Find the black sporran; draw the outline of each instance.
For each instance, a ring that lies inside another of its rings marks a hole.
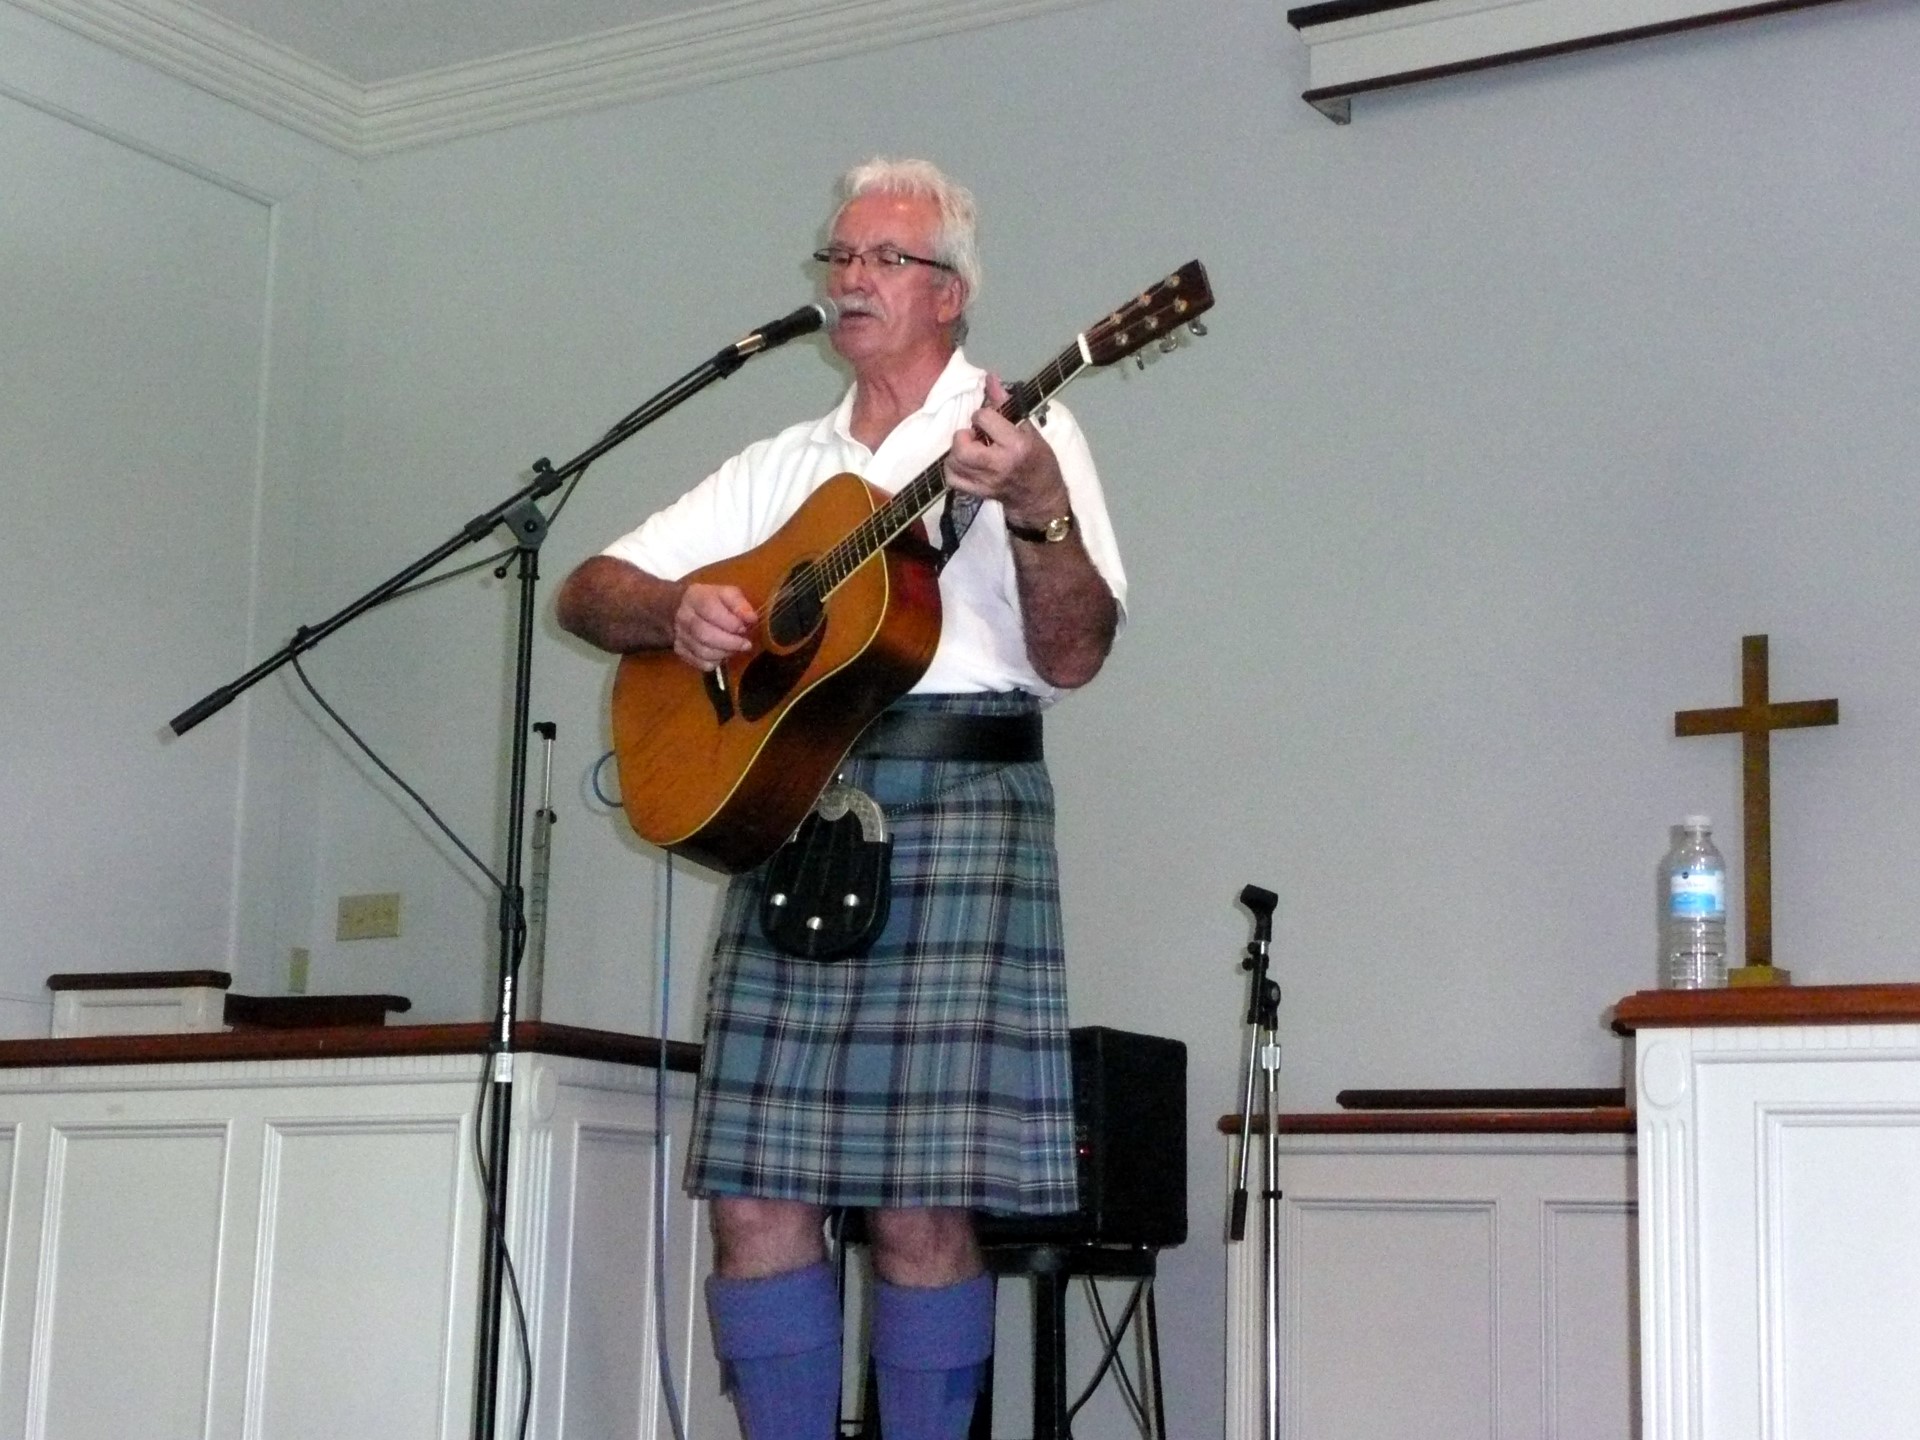
[[[889,912],[891,839],[887,838],[880,807],[870,796],[853,787],[837,783],[826,790],[814,808],[771,860],[759,918],[764,936],[784,952],[802,958],[825,962],[864,955],[883,931]]]

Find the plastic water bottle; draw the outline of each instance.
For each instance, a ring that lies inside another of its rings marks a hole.
[[[1716,988],[1727,984],[1726,941],[1726,870],[1723,858],[1711,839],[1711,821],[1707,816],[1693,815],[1683,818],[1679,839],[1662,864],[1662,962],[1664,986],[1679,989]]]

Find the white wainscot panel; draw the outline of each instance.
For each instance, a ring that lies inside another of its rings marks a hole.
[[[1920,1429],[1920,1250],[1913,1237],[1920,1217],[1920,1110],[1761,1108],[1766,1147],[1763,1209],[1766,1227],[1763,1320],[1770,1434],[1779,1437],[1845,1436],[1857,1440]]]
[[[528,1146],[523,1155],[519,1214],[532,1223],[519,1248],[529,1259],[525,1281],[538,1344],[534,1426],[540,1435],[591,1434],[671,1440],[674,1430],[659,1366],[662,1349],[672,1367],[674,1398],[689,1434],[720,1440],[738,1436],[733,1408],[722,1400],[703,1317],[702,1286],[709,1262],[703,1207],[681,1194],[673,1127],[686,1117],[692,1082],[682,1075],[669,1079],[667,1142],[657,1145],[652,1100],[630,1071],[578,1062],[565,1070],[539,1060],[526,1089]],[[657,1272],[664,1287],[657,1312],[651,1278]],[[667,1329],[663,1348],[658,1317],[664,1313]]]
[[[1305,1201],[1290,1207],[1286,1357],[1282,1378],[1289,1433],[1329,1440],[1371,1440],[1396,1435],[1494,1436],[1496,1293],[1493,1203]]]
[[[1550,1201],[1546,1202],[1543,1264],[1546,1398],[1543,1434],[1553,1440],[1617,1440],[1638,1431],[1638,1283],[1634,1205],[1625,1199],[1611,1201]]]
[[[227,1130],[223,1124],[56,1126],[51,1136],[28,1407],[28,1433],[77,1440],[121,1440],[130,1435],[183,1436],[204,1434],[208,1425],[215,1293],[219,1272]]]
[[[267,1169],[255,1310],[260,1391],[248,1407],[265,1434],[432,1435],[468,1376],[451,1374],[457,1243],[460,1237],[462,1126],[456,1119],[371,1120],[273,1123],[266,1128]]]
[[[457,1440],[471,1431],[483,1198],[471,1136],[479,1057],[464,1053],[376,1057],[0,1070],[0,1222],[0,1440],[124,1440],[130,1436]],[[672,1435],[657,1377],[651,1279],[656,1253],[653,1071],[630,1065],[526,1053],[515,1055],[508,1223],[536,1361],[531,1436],[666,1440]],[[669,1159],[664,1308],[682,1409],[699,1440],[738,1440],[706,1341],[700,1286],[708,1263],[699,1208],[682,1197]],[[511,1294],[504,1296],[498,1427],[511,1434],[525,1387]],[[671,1137],[687,1122],[690,1077],[671,1077],[666,1112]]]
[[[1287,1440],[1624,1440],[1637,1436],[1636,1212],[1633,1147],[1628,1135],[1524,1135],[1292,1134],[1281,1143],[1278,1376],[1278,1431]],[[1228,1246],[1228,1440],[1258,1440],[1265,1422],[1263,1319],[1267,1281],[1257,1206],[1244,1242]]]

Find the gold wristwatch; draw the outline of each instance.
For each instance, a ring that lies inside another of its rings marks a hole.
[[[1064,541],[1072,531],[1075,517],[1069,512],[1050,520],[1040,527],[1021,525],[1008,518],[1005,528],[1011,536],[1033,543],[1053,544]]]

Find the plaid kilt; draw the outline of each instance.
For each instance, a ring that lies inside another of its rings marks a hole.
[[[758,924],[765,869],[738,875],[729,887],[714,958],[685,1182],[694,1195],[748,1195],[851,1207],[947,1206],[1025,1214],[1058,1213],[1076,1208],[1069,1043],[1051,786],[1045,764],[855,759],[843,765],[842,776],[882,803],[893,843],[891,909],[883,934],[865,957],[822,963],[787,956],[764,939]],[[910,697],[898,704],[982,713],[1018,713],[1036,707],[1032,697],[1017,693]]]

